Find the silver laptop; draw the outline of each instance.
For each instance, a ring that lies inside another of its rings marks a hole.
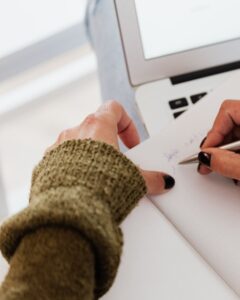
[[[115,3],[130,81],[132,86],[136,88],[136,101],[143,120],[150,135],[157,133],[161,129],[194,105],[203,97],[213,89],[229,78],[240,66],[240,0],[234,0],[155,0],[115,0]]]

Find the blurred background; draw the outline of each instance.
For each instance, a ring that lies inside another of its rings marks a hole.
[[[80,123],[86,115],[94,111],[100,104],[100,94],[96,70],[96,60],[87,39],[84,27],[84,19],[86,0],[43,0],[39,1],[27,0],[0,0],[0,34],[1,40],[0,57],[0,179],[2,183],[9,214],[15,213],[27,205],[32,170],[41,158],[46,148],[54,142],[61,130],[74,126]],[[0,210],[3,215],[5,209],[3,202],[3,191],[0,186]]]

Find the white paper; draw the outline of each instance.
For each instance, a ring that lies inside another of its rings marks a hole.
[[[240,188],[234,185],[232,181],[215,174],[206,177],[198,174],[196,170],[196,165],[184,166],[177,165],[179,161],[187,156],[199,151],[199,145],[201,141],[211,127],[215,117],[223,100],[226,99],[240,99],[240,73],[236,73],[233,79],[204,99],[191,110],[182,115],[179,119],[174,122],[163,132],[147,141],[129,152],[128,155],[132,160],[143,168],[148,169],[162,170],[174,176],[176,180],[176,186],[172,191],[164,195],[152,199],[157,206],[172,223],[177,227],[180,232],[193,246],[208,263],[227,283],[240,296]]]

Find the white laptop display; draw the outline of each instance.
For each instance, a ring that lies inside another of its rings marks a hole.
[[[160,129],[200,100],[205,95],[228,78],[230,74],[240,67],[240,20],[239,16],[240,6],[240,1],[236,0],[184,0],[180,1],[176,0],[115,0],[116,8],[131,85],[136,87],[136,99],[139,109],[150,135],[157,133]]]

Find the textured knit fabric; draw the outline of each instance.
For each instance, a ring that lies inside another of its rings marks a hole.
[[[10,262],[10,271],[0,290],[0,299],[87,299],[96,299],[105,293],[113,283],[120,259],[122,244],[122,235],[118,226],[146,192],[146,185],[137,167],[127,158],[111,146],[104,143],[88,140],[66,141],[46,155],[33,172],[29,206],[24,210],[4,223],[0,231],[0,248],[4,257]]]
[[[94,253],[89,242],[84,239],[79,233],[71,229],[56,227],[49,227],[47,228],[41,228],[25,236],[11,260],[9,273],[1,288],[0,299],[36,300],[55,299],[85,300],[94,299],[95,274],[94,265]]]

